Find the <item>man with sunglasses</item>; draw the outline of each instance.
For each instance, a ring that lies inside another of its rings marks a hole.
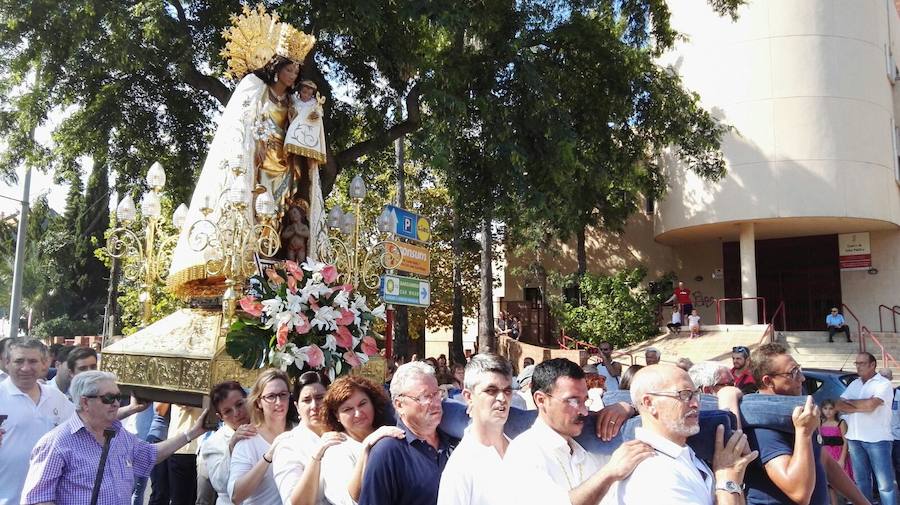
[[[751,505],[773,505],[787,503],[800,503],[814,505],[824,505],[829,504],[828,485],[857,504],[869,504],[836,461],[823,453],[818,437],[820,413],[811,396],[807,396],[805,405],[796,407],[792,413],[793,434],[763,427],[748,428],[748,438],[751,449],[759,451],[759,458],[749,465],[745,480],[747,487],[747,503]],[[751,369],[759,387],[759,393],[765,395],[801,396],[804,377],[800,366],[780,343],[769,343],[759,347],[751,355]]]
[[[603,501],[603,505],[633,504],[644,503],[690,505],[740,505],[744,503],[741,486],[746,467],[758,454],[749,450],[746,436],[739,430],[734,431],[726,445],[724,441],[724,426],[717,427],[715,449],[712,468],[699,458],[687,444],[687,438],[699,433],[700,392],[689,374],[674,365],[649,365],[635,374],[630,389],[632,401],[640,413],[642,426],[635,429],[635,438],[654,448],[655,456],[639,463],[631,475],[613,485]]]
[[[510,443],[504,458],[509,473],[519,477],[519,483],[509,483],[519,495],[517,500],[512,500],[508,503],[563,503],[575,505],[596,505],[615,482],[626,478],[639,463],[653,454],[652,448],[639,441],[627,441],[614,451],[606,465],[602,465],[598,457],[588,452],[574,439],[582,433],[588,410],[586,403],[588,390],[582,368],[575,363],[561,357],[542,362],[535,367],[531,387],[539,415],[530,428],[522,433]]]
[[[32,453],[21,501],[23,505],[50,503],[57,505],[72,505],[89,503],[104,445],[109,445],[102,485],[99,489],[99,504],[121,503],[131,497],[135,477],[147,477],[155,464],[165,459],[179,448],[205,432],[201,420],[193,425],[189,430],[158,444],[148,444],[124,429],[117,418],[120,395],[115,374],[99,371],[87,371],[74,376],[69,392],[76,406],[76,414],[41,438]],[[107,438],[107,432],[111,432],[113,437]]]
[[[849,326],[846,325],[845,320],[842,314],[840,314],[838,308],[833,307],[830,314],[826,316],[826,323],[829,334],[829,342],[833,342],[833,338],[836,333],[841,332],[845,333],[847,342],[852,342],[850,334]]]
[[[750,362],[749,358],[750,354],[749,348],[745,346],[736,346],[732,348],[732,358],[733,368],[731,368],[731,374],[734,380],[734,386],[741,390],[744,394],[755,393],[758,389],[754,378],[750,368]]]
[[[215,505],[231,505],[231,500],[227,488],[230,466],[230,456],[235,444],[241,440],[253,437],[256,433],[256,427],[251,423],[249,411],[246,404],[247,393],[237,381],[227,381],[214,386],[210,393],[211,403],[223,425],[205,441],[201,447],[200,457],[205,463],[210,481],[218,496]]]
[[[63,393],[38,381],[49,358],[47,347],[39,341],[14,338],[9,341],[5,356],[5,367],[9,374],[8,379],[0,383],[0,414],[6,418],[0,425],[0,505],[18,505],[23,482],[28,471],[28,460],[35,445],[45,434],[72,416],[74,408]]]

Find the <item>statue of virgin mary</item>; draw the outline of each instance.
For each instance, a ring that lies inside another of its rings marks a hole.
[[[232,27],[223,34],[227,42],[222,54],[228,60],[229,74],[239,81],[223,112],[192,196],[186,220],[174,252],[167,283],[173,293],[185,296],[221,294],[222,277],[208,275],[207,262],[211,252],[198,247],[194,224],[202,220],[217,221],[225,206],[227,193],[241,186],[255,198],[267,193],[276,203],[276,224],[291,203],[305,199],[309,209],[310,243],[306,249],[313,258],[317,249],[315,242],[324,228],[324,205],[319,184],[318,163],[324,161],[324,132],[319,144],[320,152],[291,150],[285,146],[286,136],[293,122],[310,122],[308,106],[300,101],[300,65],[315,42],[314,38],[268,14],[260,4],[255,10],[244,6],[241,16],[232,16]],[[248,222],[258,224],[253,204],[246,209]],[[304,118],[297,116],[305,110]]]

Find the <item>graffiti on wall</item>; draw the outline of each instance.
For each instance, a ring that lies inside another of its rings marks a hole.
[[[693,301],[693,307],[710,307],[715,305],[715,297],[708,296],[704,296],[701,291],[692,291]]]

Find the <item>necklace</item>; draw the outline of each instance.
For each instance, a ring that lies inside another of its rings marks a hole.
[[[287,92],[284,94],[279,96],[274,93],[270,87],[269,90],[269,96],[272,101],[278,105],[283,106],[287,103]]]

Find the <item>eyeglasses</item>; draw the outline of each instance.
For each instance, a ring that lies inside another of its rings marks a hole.
[[[587,399],[582,400],[576,397],[562,398],[558,398],[549,393],[544,393],[548,396],[552,398],[556,398],[565,403],[570,407],[576,409],[580,408],[582,406],[587,406]]]
[[[873,362],[867,361],[854,361],[854,365],[859,366],[863,366],[871,364]]]
[[[280,393],[273,393],[262,396],[260,398],[267,403],[271,404],[277,402],[275,401],[287,402],[290,397],[290,393],[285,391]]]
[[[656,396],[662,396],[677,399],[684,403],[688,403],[694,399],[698,399],[701,393],[700,388],[691,390],[690,389],[677,391],[673,392],[649,392],[648,394]]]
[[[441,394],[439,390],[434,392],[425,394],[418,396],[412,396],[404,394],[400,394],[399,396],[405,397],[414,401],[423,406],[427,406],[433,403],[436,399],[439,400],[441,399]]]
[[[83,398],[94,399],[99,399],[102,403],[107,405],[111,405],[115,404],[120,401],[121,395],[114,393],[109,393],[102,395],[84,395]]]
[[[788,377],[792,380],[796,380],[803,374],[802,367],[799,366],[788,372],[772,374],[774,376],[784,376]]]

